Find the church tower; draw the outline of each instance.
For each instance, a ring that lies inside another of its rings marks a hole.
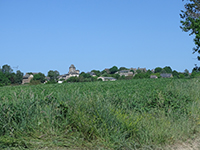
[[[69,68],[69,74],[76,73],[76,69],[74,65],[72,64]]]

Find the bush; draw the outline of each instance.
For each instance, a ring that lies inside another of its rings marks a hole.
[[[40,80],[31,80],[29,84],[32,85],[36,85],[41,84]]]

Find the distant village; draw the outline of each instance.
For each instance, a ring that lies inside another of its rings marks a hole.
[[[57,70],[50,70],[46,76],[42,73],[40,72],[34,73],[36,72],[28,72],[24,75],[20,70],[17,70],[16,73],[12,71],[14,70],[7,64],[0,67],[0,86],[11,85],[24,85],[29,84],[34,85],[43,83],[48,84],[58,83],[73,82],[84,82],[105,81],[127,80],[134,79],[140,79],[149,78],[153,79],[162,78],[186,79],[193,78],[200,78],[200,67],[196,66],[193,69],[191,74],[186,68],[183,72],[177,72],[176,70],[172,70],[170,66],[165,66],[164,68],[158,67],[154,69],[139,68],[130,68],[113,66],[114,67],[103,69],[102,71],[96,70],[92,70],[89,72],[80,72],[80,71],[76,69],[75,65],[71,64],[69,67],[68,73],[64,74],[60,74]]]
[[[136,77],[134,76],[138,76],[138,78],[142,78],[141,77],[137,75],[142,74],[149,74],[148,78],[155,78],[153,79],[160,78],[172,78],[174,74],[170,73],[166,73],[168,72],[160,68],[160,72],[159,72],[156,74],[154,69],[150,70],[148,70],[145,68],[132,68],[128,69],[124,67],[119,68],[119,69],[114,66],[114,68],[106,69],[103,70],[103,73],[100,73],[102,72],[96,70],[89,72],[80,74],[80,71],[75,69],[77,68],[72,64],[69,68],[69,72],[66,74],[56,76],[56,80],[55,77],[53,80],[57,81],[59,83],[63,83],[63,82],[68,80],[72,82],[75,82],[71,80],[68,79],[75,77],[76,79],[80,77],[80,75],[83,75],[83,77],[92,77],[99,81],[115,81],[118,79],[130,79]],[[30,83],[36,73],[26,73],[23,77],[22,84],[26,84]],[[44,84],[45,83],[49,82],[51,79],[51,77],[47,76],[46,75]],[[89,75],[84,75],[87,74]],[[113,69],[113,73],[112,71]]]

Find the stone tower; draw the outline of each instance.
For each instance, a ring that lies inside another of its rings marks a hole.
[[[74,65],[72,64],[69,68],[69,74],[76,73],[76,69]]]

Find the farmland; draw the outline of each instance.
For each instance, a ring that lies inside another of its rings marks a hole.
[[[150,148],[154,149],[188,139],[195,138],[200,130],[200,99],[200,82],[196,79],[136,79],[134,80],[124,80],[112,82],[101,82],[73,83],[40,85],[14,86],[10,86],[0,87],[0,148],[19,148],[38,149],[47,147],[52,148],[58,147],[61,148],[87,148],[93,149],[97,148],[104,149],[129,149]]]

